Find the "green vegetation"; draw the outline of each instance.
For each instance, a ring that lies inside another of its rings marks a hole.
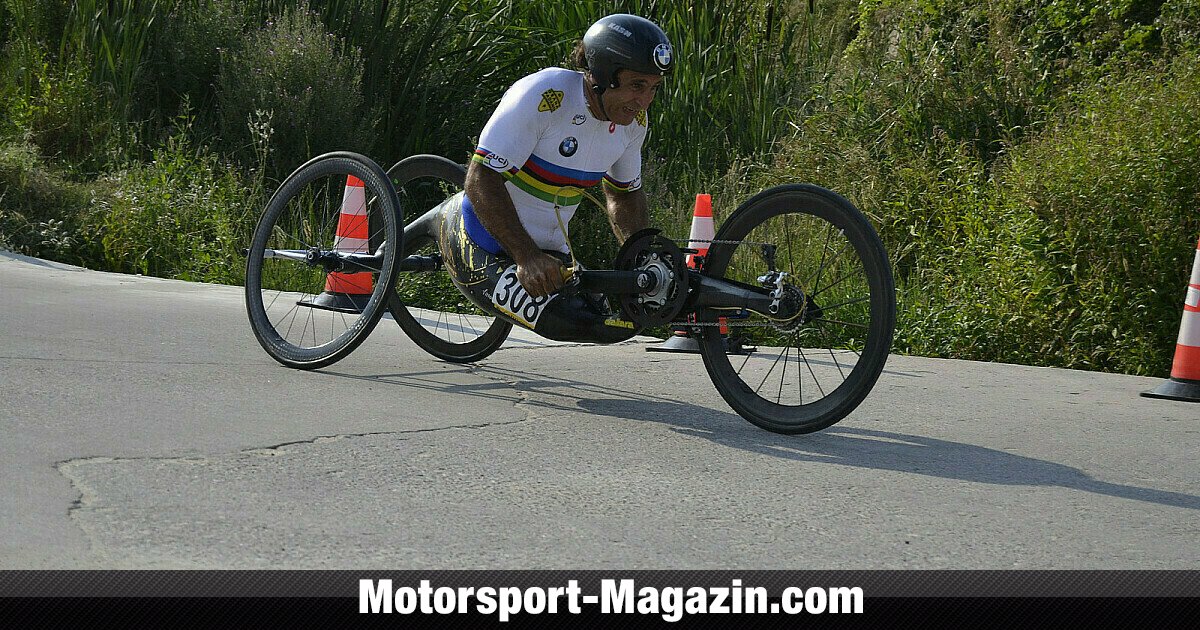
[[[413,153],[436,153],[463,161],[494,104],[512,80],[541,67],[564,64],[577,36],[597,17],[617,10],[645,15],[663,25],[676,44],[681,65],[652,109],[645,178],[657,223],[674,236],[687,236],[693,194],[712,192],[719,218],[766,185],[807,180],[837,190],[859,205],[876,223],[893,258],[901,300],[896,350],[921,354],[1161,375],[1169,370],[1200,214],[1200,0],[991,0],[714,0],[694,9],[655,0],[563,3],[545,1],[355,0],[307,3],[297,0],[0,0],[0,247],[100,269],[215,282],[240,283],[242,247],[268,196],[286,174],[316,153],[337,149],[359,150],[386,166]],[[572,231],[583,262],[600,267],[615,250],[602,215],[585,204]]]

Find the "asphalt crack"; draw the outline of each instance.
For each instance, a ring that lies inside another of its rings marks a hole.
[[[160,462],[206,466],[218,457],[241,456],[275,457],[284,455],[287,449],[298,446],[323,444],[359,438],[390,436],[402,439],[406,436],[455,430],[475,431],[526,423],[541,418],[535,412],[529,392],[521,390],[521,381],[494,376],[483,372],[480,365],[463,366],[473,375],[488,381],[508,385],[516,397],[512,402],[513,408],[522,412],[517,419],[498,422],[479,422],[426,428],[324,435],[263,446],[248,447],[210,455],[146,456],[138,457],[84,456],[58,461],[53,465],[56,471],[66,479],[78,494],[68,506],[66,512],[68,520],[79,528],[86,541],[91,555],[109,566],[114,560],[112,554],[102,545],[98,535],[91,531],[82,515],[84,510],[95,512],[114,508],[99,507],[99,493],[87,483],[87,475],[77,472],[80,467],[135,462]]]

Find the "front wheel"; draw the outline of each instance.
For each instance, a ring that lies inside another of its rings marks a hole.
[[[702,274],[757,287],[778,297],[776,314],[736,309],[705,309],[698,315],[703,328],[699,345],[705,367],[721,395],[732,408],[749,421],[769,431],[787,434],[807,433],[827,428],[852,412],[873,388],[886,362],[894,332],[896,312],[894,284],[885,248],[867,218],[843,196],[813,185],[787,185],[769,189],[743,204],[724,224],[714,238]],[[726,354],[719,324],[725,324],[730,334],[757,345],[759,349],[744,356]]]
[[[503,344],[511,330],[511,324],[480,309],[459,292],[444,266],[439,265],[437,271],[400,272],[388,307],[398,325],[423,350],[443,360],[459,363],[475,362],[489,356]],[[405,210],[406,255],[440,257],[438,242],[431,233],[440,223],[422,225],[417,220],[446,199],[463,189],[466,169],[451,160],[437,155],[416,155],[403,159],[389,169],[388,174]]]
[[[342,152],[317,156],[290,175],[273,195],[256,228],[247,255],[245,293],[247,312],[254,334],[267,353],[285,366],[309,370],[329,365],[346,356],[361,343],[377,323],[386,307],[395,277],[396,253],[402,246],[396,194],[382,169],[362,155]]]

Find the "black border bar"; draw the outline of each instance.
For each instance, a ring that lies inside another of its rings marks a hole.
[[[569,570],[532,571],[462,570],[431,571],[335,570],[0,570],[0,598],[74,597],[263,598],[357,598],[360,579],[391,579],[395,586],[416,586],[425,579],[434,587],[562,587],[574,579],[585,592],[598,592],[601,579],[634,579],[638,586],[671,587],[728,587],[737,579],[743,587],[765,587],[773,598],[789,587],[861,587],[867,598],[1063,598],[1099,598],[1128,597],[1151,598],[1200,598],[1200,570],[969,570],[689,571]]]

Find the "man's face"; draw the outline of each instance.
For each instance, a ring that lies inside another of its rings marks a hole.
[[[654,98],[663,79],[660,75],[638,73],[630,70],[620,70],[617,74],[617,81],[620,87],[607,89],[601,96],[605,111],[613,122],[619,125],[630,125],[638,113],[647,110]]]

